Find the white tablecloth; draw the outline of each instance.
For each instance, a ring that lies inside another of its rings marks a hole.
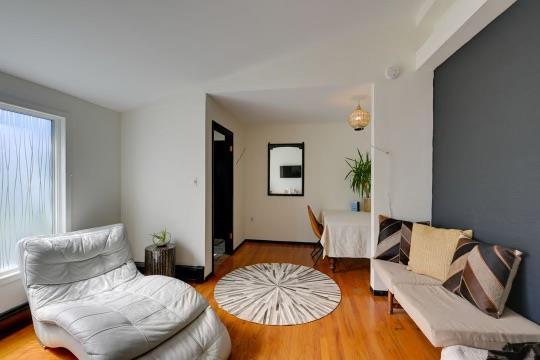
[[[321,243],[324,248],[323,256],[335,257],[358,258],[369,258],[369,243],[371,234],[370,217],[370,213],[366,212],[357,212],[338,210],[322,210],[322,217],[324,228],[321,240]]]

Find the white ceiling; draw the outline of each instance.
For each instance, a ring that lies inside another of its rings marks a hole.
[[[291,123],[300,122],[345,122],[350,114],[359,102],[366,111],[371,111],[371,85],[362,85],[360,86],[333,86],[285,89],[279,89],[212,94],[212,98],[231,113],[238,119],[246,123],[258,123],[281,122]]]
[[[422,0],[231,0],[223,1],[191,0],[0,0],[0,33],[2,37],[0,56],[0,71],[44,85],[110,108],[122,111],[159,99],[183,85],[202,82],[232,73],[241,69],[352,30],[368,30],[376,24],[406,19],[412,22]]]

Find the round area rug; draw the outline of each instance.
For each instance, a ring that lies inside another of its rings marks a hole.
[[[214,294],[216,300],[220,307],[231,314],[241,319],[265,325],[291,325],[305,323],[320,319],[333,311],[340,304],[341,294],[338,285],[329,277],[321,272],[306,266],[284,263],[261,263],[240,268],[233,271],[221,278],[215,287]]]

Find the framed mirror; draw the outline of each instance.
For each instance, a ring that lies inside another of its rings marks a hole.
[[[304,196],[304,143],[294,143],[276,144],[268,143],[268,196]]]

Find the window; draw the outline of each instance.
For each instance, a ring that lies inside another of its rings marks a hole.
[[[45,234],[65,231],[65,193],[64,118],[18,107],[0,102],[0,274],[17,268],[18,256],[17,241],[23,237],[36,234]]]

